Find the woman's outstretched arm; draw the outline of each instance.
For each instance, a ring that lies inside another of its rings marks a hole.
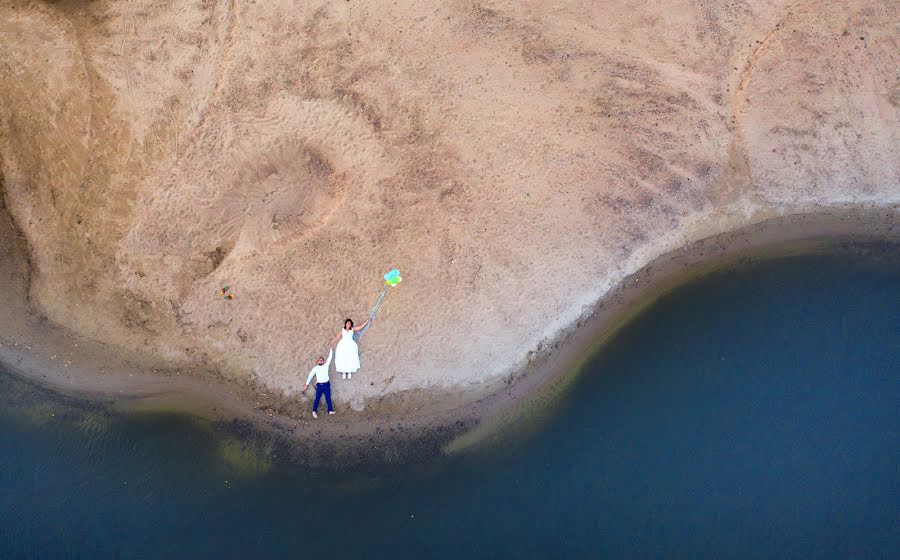
[[[362,324],[358,326],[354,326],[353,329],[354,332],[358,332],[362,329],[368,324],[369,320],[368,318],[367,320],[362,323]]]
[[[337,335],[330,340],[329,345],[332,347],[334,347],[340,339],[341,337],[341,332],[338,332]]]

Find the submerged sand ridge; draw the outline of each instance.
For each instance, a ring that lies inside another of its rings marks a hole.
[[[352,382],[335,384],[335,398],[360,409],[368,399],[415,389],[478,393],[500,384],[628,274],[686,242],[786,213],[853,207],[882,207],[895,214],[899,198],[897,33],[889,2],[672,2],[660,7],[635,2],[557,3],[159,2],[0,2],[0,176],[7,209],[29,252],[31,306],[70,331],[151,360],[210,369],[271,391],[296,397],[308,370],[347,316],[361,322],[381,288],[380,275],[397,265],[404,275],[361,344],[363,368]],[[234,289],[233,302],[217,294],[224,284]]]

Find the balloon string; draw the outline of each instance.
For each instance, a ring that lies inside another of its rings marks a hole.
[[[385,286],[377,300],[369,316],[370,321],[374,317],[377,311],[385,297],[390,287],[389,285],[385,285]]]

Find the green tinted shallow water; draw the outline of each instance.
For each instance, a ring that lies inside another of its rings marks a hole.
[[[666,296],[619,333],[589,365],[546,423],[526,440],[418,466],[379,467],[364,475],[337,467],[312,472],[281,464],[268,444],[227,438],[202,421],[174,415],[121,416],[96,406],[63,402],[6,376],[0,376],[0,557],[227,557],[378,557],[391,558],[667,556],[748,557],[771,556],[894,557],[900,547],[900,412],[900,263],[896,246],[868,245],[849,251],[755,262],[708,276]]]

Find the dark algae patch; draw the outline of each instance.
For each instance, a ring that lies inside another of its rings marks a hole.
[[[436,451],[452,434],[439,434],[408,462],[391,459],[383,438],[346,452],[319,441],[313,431],[300,442],[242,421],[207,420],[179,414],[121,413],[102,403],[66,398],[2,374],[0,380],[0,558],[227,557],[439,558],[762,557],[892,558],[900,545],[896,526],[900,464],[896,450],[900,431],[897,326],[900,297],[900,252],[896,243],[833,243],[810,253],[748,258],[712,271],[666,293],[620,329],[586,365],[541,424],[521,437],[496,437],[470,452],[441,457]]]

